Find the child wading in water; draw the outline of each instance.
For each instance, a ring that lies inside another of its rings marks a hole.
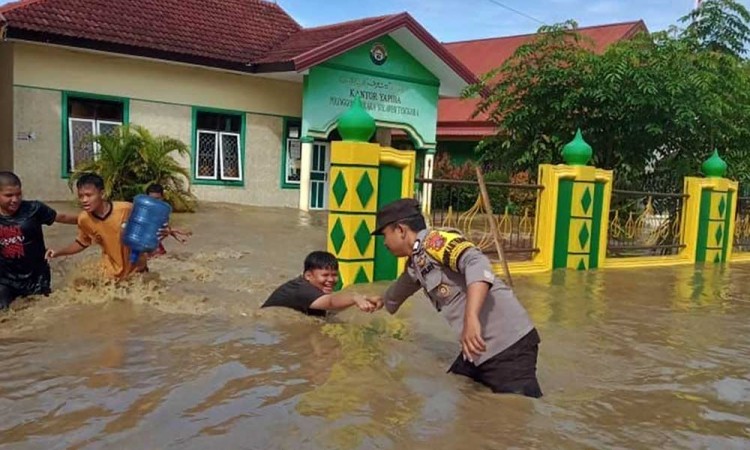
[[[339,311],[354,306],[364,312],[372,312],[383,308],[383,302],[378,298],[372,298],[350,292],[332,292],[339,279],[339,264],[335,256],[327,252],[316,251],[309,254],[304,261],[303,274],[283,284],[275,290],[262,306],[263,308],[270,307],[284,307],[296,310],[308,315],[325,317],[327,311]]]
[[[143,254],[135,264],[129,263],[130,249],[122,243],[121,237],[125,225],[129,218],[133,205],[128,202],[117,201],[113,202],[105,199],[103,179],[98,174],[89,173],[81,176],[76,183],[78,198],[83,210],[79,215],[77,220],[78,228],[78,235],[74,242],[61,249],[55,250],[49,249],[46,255],[48,259],[77,254],[96,243],[102,248],[102,267],[106,276],[119,280],[123,279],[135,272],[147,272],[146,258]],[[167,230],[161,230],[159,235],[164,236]]]
[[[51,274],[49,265],[45,259],[45,244],[42,226],[55,223],[76,224],[76,215],[59,213],[42,202],[23,200],[21,179],[12,172],[0,171],[0,309],[5,309],[18,297],[33,295],[46,295],[50,293]]]
[[[179,242],[184,244],[191,235],[192,237],[192,232],[172,227],[168,225],[167,228],[167,235],[172,237]],[[164,189],[162,185],[155,183],[148,186],[145,193],[152,198],[164,201]],[[153,258],[166,254],[166,250],[163,245],[163,241],[166,237],[165,235],[160,241],[157,250],[153,252],[149,255],[149,258]]]

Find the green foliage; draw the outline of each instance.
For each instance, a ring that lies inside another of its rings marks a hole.
[[[703,49],[720,52],[739,57],[745,54],[747,46],[750,42],[750,13],[745,6],[735,0],[707,0],[698,8],[693,10],[687,15],[681,18],[679,22],[688,24],[685,31],[685,35],[695,40]]]
[[[106,195],[109,199],[131,201],[137,195],[143,193],[149,184],[158,183],[164,187],[166,200],[172,205],[175,211],[194,211],[197,202],[189,187],[189,172],[174,157],[189,158],[189,152],[186,144],[178,140],[164,136],[153,136],[146,128],[134,125],[120,127],[115,133],[93,136],[91,140],[98,144],[100,150],[97,158],[81,165],[71,176],[69,182],[71,189],[75,186],[76,181],[83,173],[92,172],[99,174],[104,179]]]
[[[649,35],[641,34],[612,45],[604,52],[597,52],[591,43],[577,34],[575,22],[570,21],[550,27],[541,27],[539,35],[521,47],[500,67],[485,75],[481,82],[465,91],[466,97],[482,94],[475,114],[487,114],[497,127],[497,134],[481,143],[478,150],[483,160],[513,173],[525,171],[535,176],[538,163],[561,163],[561,147],[573,138],[576,129],[581,127],[585,140],[593,146],[595,166],[616,171],[615,182],[620,189],[679,191],[683,176],[698,174],[700,163],[717,148],[729,165],[729,175],[744,182],[750,181],[748,166],[750,159],[750,64],[732,52],[719,51],[696,31],[672,29]],[[723,15],[722,20],[730,22],[738,17],[747,25],[744,13],[737,16]],[[725,0],[707,0],[703,6],[715,3],[730,3]],[[748,33],[744,33],[737,42],[747,42]],[[734,44],[725,41],[727,49]]]

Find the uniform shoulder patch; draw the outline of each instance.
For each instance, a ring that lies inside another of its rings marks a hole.
[[[431,231],[425,239],[425,249],[430,256],[436,260],[442,265],[447,267],[454,271],[458,271],[458,261],[461,255],[465,250],[474,246],[471,242],[459,234],[440,231]]]
[[[438,231],[431,231],[426,237],[424,242],[425,248],[428,250],[437,251],[442,250],[445,246],[448,238],[447,233],[442,233]]]

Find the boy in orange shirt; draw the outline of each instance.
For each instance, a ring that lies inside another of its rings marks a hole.
[[[146,261],[146,255],[142,255],[136,264],[131,265],[129,261],[130,249],[122,243],[121,238],[123,230],[132,210],[132,204],[128,202],[110,201],[104,199],[104,181],[98,174],[89,173],[81,176],[76,183],[78,198],[83,210],[78,217],[78,236],[74,242],[59,250],[47,250],[47,260],[79,253],[95,243],[101,247],[102,253],[102,264],[105,274],[109,277],[120,280],[125,278],[134,272],[143,272],[147,270]]]

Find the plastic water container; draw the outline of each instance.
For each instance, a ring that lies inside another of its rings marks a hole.
[[[171,211],[171,206],[165,202],[142,194],[136,196],[133,202],[133,208],[123,234],[122,239],[123,244],[130,248],[131,252],[130,257],[131,264],[134,264],[138,259],[141,253],[146,253],[151,252],[157,249],[159,242],[158,231],[169,223],[169,218]]]

